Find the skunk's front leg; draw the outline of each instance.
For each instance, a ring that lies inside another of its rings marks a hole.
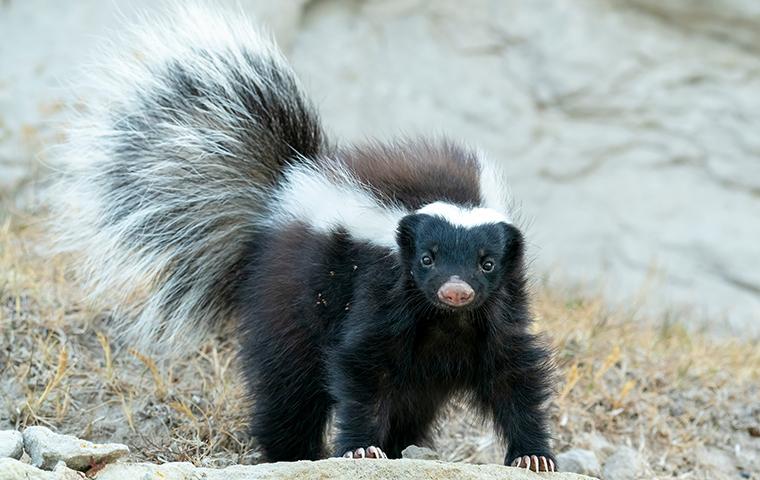
[[[379,391],[381,358],[373,351],[371,344],[359,343],[363,345],[341,345],[330,357],[329,391],[336,401],[336,415],[338,426],[338,432],[333,456],[348,458],[389,458],[382,449],[383,431],[380,421],[380,415],[382,396]]]
[[[485,382],[479,394],[482,405],[492,412],[496,428],[506,441],[508,448],[505,458],[505,465],[515,466],[537,471],[557,471],[556,459],[551,451],[546,404],[551,395],[554,377],[548,350],[539,344],[535,336],[526,333],[510,340],[509,350],[503,360],[495,362],[493,378]]]
[[[363,401],[358,401],[354,398],[339,402],[337,412],[339,427],[336,455],[348,458],[400,458],[402,450],[410,445],[425,445],[429,440],[430,427],[443,401],[443,396],[431,395],[429,390],[419,390],[413,387],[410,391],[391,391],[378,389],[372,399],[365,397]]]
[[[339,431],[337,435],[334,456],[339,457],[360,459],[369,458],[384,459],[388,458],[386,454],[380,447],[381,442],[376,407],[374,402],[365,403],[351,399],[343,399],[338,401],[337,413],[336,413]]]

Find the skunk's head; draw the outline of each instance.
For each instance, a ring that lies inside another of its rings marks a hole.
[[[474,309],[484,304],[495,292],[499,290],[518,272],[522,270],[523,240],[520,231],[503,216],[492,210],[480,208],[468,209],[441,202],[437,202],[424,207],[413,214],[404,217],[399,224],[397,238],[404,267],[416,289],[420,291],[430,303],[440,308],[450,310],[465,310]]]

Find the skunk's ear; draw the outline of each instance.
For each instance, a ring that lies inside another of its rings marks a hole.
[[[524,250],[524,239],[520,230],[512,224],[502,223],[503,227],[504,241],[504,259],[509,262],[522,259]]]
[[[422,220],[422,215],[418,214],[411,214],[402,218],[397,226],[396,237],[397,244],[398,244],[401,251],[407,254],[412,254],[414,253],[417,230],[418,226]]]

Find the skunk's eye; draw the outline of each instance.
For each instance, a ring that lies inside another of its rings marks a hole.
[[[485,272],[489,272],[493,270],[495,265],[493,261],[491,260],[485,260],[481,262],[481,269]]]
[[[432,265],[433,264],[433,260],[431,256],[427,255],[423,255],[421,259],[421,264],[426,267],[428,267]]]

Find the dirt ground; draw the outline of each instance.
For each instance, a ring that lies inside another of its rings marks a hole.
[[[107,313],[89,310],[73,277],[65,271],[70,258],[52,257],[45,245],[43,215],[0,208],[0,429],[44,425],[88,439],[126,443],[133,449],[132,460],[189,461],[201,466],[221,466],[236,463],[256,463],[259,458],[255,444],[246,437],[246,421],[249,408],[236,367],[233,340],[215,337],[182,358],[160,361],[112,340]],[[626,310],[611,310],[602,299],[546,288],[539,282],[536,286],[537,330],[548,332],[555,348],[562,378],[552,409],[557,452],[573,447],[591,448],[603,460],[616,446],[629,445],[641,451],[658,478],[760,478],[760,352],[755,341],[737,338],[717,339],[683,325],[691,319],[671,313],[652,318],[632,307]],[[440,427],[435,446],[445,460],[481,463],[501,463],[503,450],[488,424],[476,419],[461,402],[453,402]]]

